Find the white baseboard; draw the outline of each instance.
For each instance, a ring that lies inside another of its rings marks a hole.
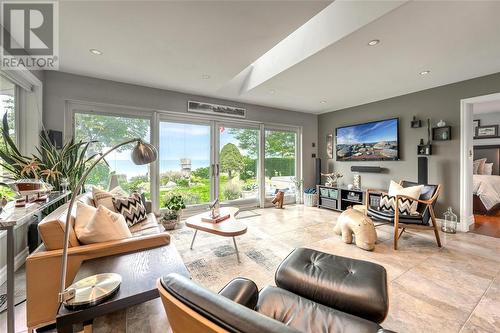
[[[14,262],[15,270],[16,270],[22,266],[25,262],[29,254],[29,248],[27,247],[22,251],[16,255]],[[0,268],[0,284],[2,284],[6,282],[7,274],[7,268],[8,267],[4,266]]]

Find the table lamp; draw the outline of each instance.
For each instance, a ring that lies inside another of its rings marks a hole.
[[[121,282],[121,276],[115,273],[107,273],[94,275],[81,280],[66,288],[66,280],[68,256],[69,230],[72,208],[87,177],[94,167],[110,153],[118,148],[131,143],[137,143],[131,154],[132,161],[137,165],[143,165],[151,163],[157,159],[158,153],[156,147],[148,143],[144,142],[139,138],[135,138],[121,143],[113,147],[100,156],[84,173],[79,181],[73,189],[71,199],[68,206],[65,228],[62,262],[62,269],[60,281],[60,285],[59,302],[63,304],[70,309],[75,309],[99,304],[115,294],[118,290]]]

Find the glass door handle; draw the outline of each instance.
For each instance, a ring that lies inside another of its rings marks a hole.
[[[216,168],[217,172],[216,170],[216,175],[219,176],[220,175],[219,164],[216,164]]]

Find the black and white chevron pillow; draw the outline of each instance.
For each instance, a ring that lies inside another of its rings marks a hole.
[[[128,198],[114,197],[112,198],[114,206],[117,212],[121,213],[125,218],[127,225],[130,227],[146,219],[147,215],[146,209],[139,195],[135,194]]]
[[[383,211],[392,212],[392,214],[395,210],[395,197],[383,194],[381,197],[379,203],[379,210]],[[398,204],[400,214],[405,215],[411,215],[412,208],[418,204],[418,202],[414,200],[407,198],[400,198]]]

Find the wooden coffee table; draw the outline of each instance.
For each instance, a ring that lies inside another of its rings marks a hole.
[[[189,217],[186,221],[186,226],[195,229],[190,248],[192,249],[198,230],[224,237],[232,237],[238,262],[240,262],[239,251],[236,242],[235,237],[246,233],[247,229],[246,225],[236,220],[235,217],[239,212],[239,208],[235,207],[224,207],[220,209],[220,215],[231,214],[230,218],[219,223],[202,222],[201,217],[207,214],[206,212]]]

